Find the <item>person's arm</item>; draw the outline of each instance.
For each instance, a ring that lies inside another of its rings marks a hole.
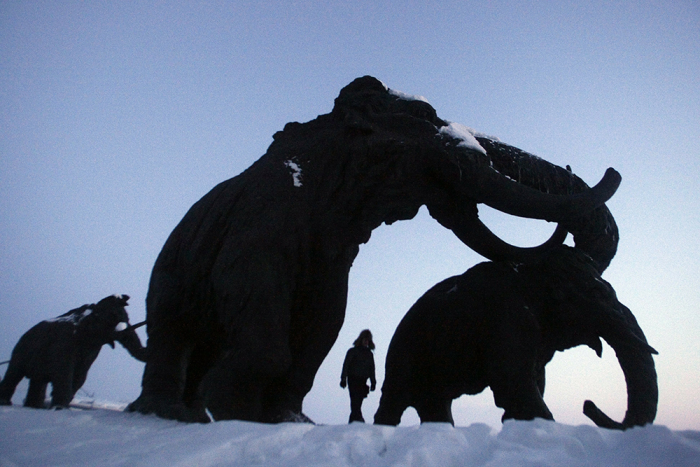
[[[347,351],[344,361],[341,374],[341,379],[340,384],[341,388],[345,388],[347,385],[347,381],[348,367],[352,358],[352,348]]]

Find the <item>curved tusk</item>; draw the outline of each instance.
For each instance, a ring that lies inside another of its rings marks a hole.
[[[543,252],[563,243],[568,233],[564,226],[558,225],[550,238],[539,246],[531,247],[520,247],[512,245],[503,240],[494,233],[474,213],[457,213],[451,210],[442,210],[438,205],[432,206],[428,206],[430,215],[442,225],[450,230],[466,245],[477,253],[492,261],[515,261],[524,262],[537,259]]]
[[[133,330],[135,330],[147,324],[146,320],[143,321],[138,323],[134,325],[129,324],[125,326],[120,329],[115,329],[116,332],[123,332]],[[117,328],[119,328],[119,325],[117,325]],[[119,323],[122,324],[124,323]]]
[[[614,168],[608,168],[599,183],[588,190],[579,193],[562,195],[556,194],[548,194],[522,184],[507,177],[494,170],[482,171],[483,175],[477,186],[476,200],[502,212],[521,217],[541,219],[556,222],[576,217],[591,211],[597,207],[602,205],[612,197],[621,183],[621,176]]]

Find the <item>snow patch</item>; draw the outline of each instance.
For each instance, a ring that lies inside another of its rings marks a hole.
[[[88,308],[80,313],[72,313],[68,315],[64,316],[60,316],[58,317],[45,320],[45,322],[69,322],[74,325],[77,326],[81,321],[92,313],[92,308]]]
[[[295,187],[302,187],[302,171],[300,166],[295,162],[291,160],[288,160],[283,164],[291,170],[293,181]]]
[[[419,95],[412,95],[396,90],[388,88],[388,93],[400,99],[410,101],[420,101],[425,103],[430,104],[428,100],[424,97]]]
[[[497,142],[501,141],[498,137],[491,135],[469,128],[469,130],[472,134],[475,137],[487,139]],[[447,122],[450,123],[452,122]]]
[[[379,80],[385,89],[389,94],[399,98],[399,99],[411,101],[419,101],[424,102],[430,104],[428,100],[424,97],[419,95],[411,95],[398,90],[392,89],[387,86],[383,81]]]
[[[458,123],[450,122],[449,124],[440,128],[439,133],[462,141],[458,145],[458,147],[463,147],[481,152],[486,155],[486,151],[479,143],[474,136],[482,136],[482,134],[470,128]]]

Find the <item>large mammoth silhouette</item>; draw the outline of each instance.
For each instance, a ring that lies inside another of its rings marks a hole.
[[[567,231],[573,233],[576,245],[594,257],[602,271],[609,263],[617,247],[617,226],[604,204],[616,191],[621,177],[611,168],[593,189],[572,173],[508,145],[472,133],[440,119],[429,104],[392,91],[373,77],[362,77],[342,89],[331,112],[305,124],[289,123],[276,135],[266,154],[241,174],[216,186],[190,209],[168,238],[153,268],[147,299],[148,360],[143,375],[141,396],[128,409],[186,421],[208,421],[205,407],[215,420],[236,419],[271,422],[302,418],[302,400],[311,388],[317,370],[334,343],[344,319],[349,270],[361,244],[369,240],[372,230],[382,224],[413,218],[423,204],[440,224],[452,230],[466,245],[490,259],[526,258],[562,241]],[[540,248],[526,249],[511,246],[497,238],[478,219],[477,203],[484,203],[505,213],[559,223],[553,237]]]
[[[415,408],[422,422],[452,422],[451,401],[464,394],[478,394],[488,386],[492,389],[496,405],[504,409],[503,419],[554,419],[543,399],[545,384],[545,366],[556,352],[580,345],[590,346],[600,356],[602,352],[601,337],[614,349],[626,379],[628,392],[628,409],[623,422],[614,422],[589,401],[584,403],[584,413],[601,427],[622,429],[654,422],[658,399],[657,377],[652,356],[656,351],[647,344],[646,338],[630,310],[618,301],[611,285],[602,279],[589,257],[577,249],[559,245],[543,255],[541,259],[529,263],[493,262],[480,263],[460,276],[452,277],[434,286],[416,302],[399,324],[390,344],[386,360],[386,370],[380,403],[374,419],[375,423],[397,425],[408,405]]]
[[[97,357],[103,345],[107,344],[114,348],[116,341],[126,348],[133,357],[141,361],[145,361],[147,353],[133,327],[129,325],[129,318],[125,308],[128,304],[129,295],[112,295],[101,300],[96,304],[84,305],[55,318],[43,321],[29,329],[20,339],[13,350],[5,377],[0,383],[0,405],[11,405],[11,399],[19,382],[25,377],[30,380],[28,392],[24,405],[28,407],[44,408],[47,384],[52,383],[52,394],[51,407],[67,407],[76,393],[85,382],[89,369]]]

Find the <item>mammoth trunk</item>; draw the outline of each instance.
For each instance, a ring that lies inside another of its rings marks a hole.
[[[655,353],[650,347],[643,348],[639,345],[629,344],[620,345],[614,341],[609,342],[615,351],[626,380],[628,399],[627,409],[623,422],[617,422],[613,420],[604,413],[590,400],[585,401],[583,413],[599,427],[614,429],[625,429],[635,426],[642,426],[653,422],[657,413],[658,394],[657,376],[651,350]]]
[[[128,326],[126,329],[116,332],[114,337],[129,353],[134,358],[142,362],[147,362],[147,348],[143,347],[143,346],[137,333],[136,335],[135,329],[146,323],[140,323],[134,326]]]
[[[619,239],[617,226],[612,215],[604,203],[615,193],[621,180],[620,175],[612,169],[607,170],[604,177],[595,187],[591,188],[581,179],[572,173],[569,168],[565,169],[512,146],[487,138],[477,137],[479,144],[486,150],[491,168],[506,179],[531,189],[535,192],[557,196],[541,197],[520,195],[516,197],[520,204],[515,204],[511,201],[506,201],[507,205],[496,206],[488,201],[483,201],[500,210],[524,217],[546,218],[551,221],[556,221],[574,236],[575,246],[587,254],[596,262],[598,271],[602,273],[606,269],[616,252]],[[538,209],[537,213],[530,213],[528,209]],[[542,217],[542,211],[548,213],[546,217]]]

